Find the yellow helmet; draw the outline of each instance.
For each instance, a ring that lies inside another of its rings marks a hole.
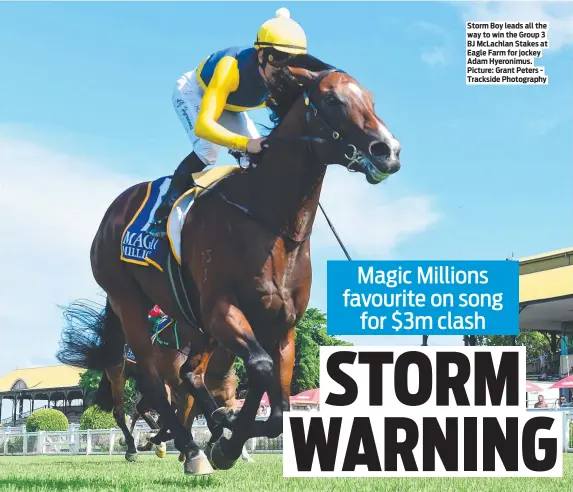
[[[301,26],[290,18],[290,12],[285,8],[281,8],[276,11],[275,18],[269,20],[264,23],[259,30],[257,35],[257,39],[254,45],[256,49],[267,48],[273,48],[279,51],[295,55],[306,54],[307,50],[307,44],[306,35]]]

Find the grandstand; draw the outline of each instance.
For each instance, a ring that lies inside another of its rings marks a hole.
[[[55,408],[61,411],[67,416],[70,423],[78,422],[81,415],[85,408],[84,391],[79,385],[80,375],[84,370],[63,365],[49,366],[14,370],[0,378],[0,424],[4,426],[15,426],[22,425],[31,412],[40,408]]]

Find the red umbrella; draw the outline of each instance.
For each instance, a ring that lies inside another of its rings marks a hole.
[[[314,403],[318,404],[320,401],[320,388],[314,388],[316,389],[307,390],[298,394],[290,398],[291,403]]]
[[[566,389],[573,388],[573,375],[571,375],[555,383],[549,388],[553,389],[555,388],[560,389]]]
[[[543,388],[535,384],[530,381],[526,381],[526,392],[538,392],[543,391]]]

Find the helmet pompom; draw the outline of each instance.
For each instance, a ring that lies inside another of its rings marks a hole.
[[[288,9],[284,7],[277,9],[275,16],[277,18],[290,18],[290,13]]]

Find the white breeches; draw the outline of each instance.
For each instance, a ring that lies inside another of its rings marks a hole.
[[[196,136],[194,130],[204,93],[203,89],[198,81],[194,70],[181,76],[178,80],[174,89],[172,99],[175,110],[193,146],[194,151],[206,166],[215,165],[221,146]],[[217,122],[229,131],[246,136],[253,139],[261,137],[254,124],[246,112],[238,112],[224,111]]]

